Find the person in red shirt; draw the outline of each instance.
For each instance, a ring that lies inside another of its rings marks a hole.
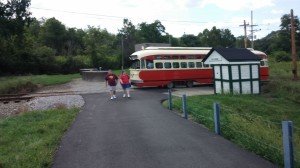
[[[128,98],[130,98],[130,93],[129,89],[131,86],[130,81],[130,77],[131,76],[127,75],[126,71],[122,71],[122,73],[119,77],[121,86],[122,86],[124,94],[123,93],[123,97],[126,97],[126,93]]]
[[[111,100],[112,100],[116,98],[117,98],[116,95],[116,88],[118,77],[114,74],[113,73],[111,69],[109,69],[107,74],[105,78],[106,82],[106,88],[108,84],[110,88],[110,92]]]

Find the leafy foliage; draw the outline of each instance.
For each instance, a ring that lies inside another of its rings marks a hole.
[[[140,43],[169,43],[173,46],[196,47],[217,47],[244,48],[244,38],[241,36],[236,38],[229,29],[218,29],[215,25],[210,29],[205,29],[196,36],[192,34],[184,34],[178,38],[174,37],[167,32],[164,25],[158,20],[151,23],[142,22],[135,26],[129,19],[123,19],[123,26],[116,35],[110,33],[105,29],[90,26],[86,29],[68,28],[61,22],[55,18],[51,18],[47,19],[43,18],[39,20],[30,17],[30,13],[28,9],[30,5],[30,0],[9,0],[5,2],[0,1],[0,75],[11,74],[44,74],[73,73],[78,72],[78,69],[84,68],[88,68],[117,69],[121,67],[123,57],[125,68],[130,66],[129,56],[135,51],[135,44]],[[280,30],[272,32],[264,38],[255,41],[255,49],[263,51],[272,56],[275,55],[277,61],[284,61],[289,60],[287,54],[277,53],[279,51],[283,51],[291,55],[290,26],[290,16],[287,14],[282,16],[281,21]],[[299,19],[295,15],[296,41],[297,50],[300,51],[300,34]]]
[[[276,52],[272,53],[272,57],[274,57],[277,62],[281,62],[286,61],[284,62],[290,61],[292,60],[291,55],[288,53],[284,51],[274,51]]]

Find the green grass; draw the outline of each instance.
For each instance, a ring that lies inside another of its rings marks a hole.
[[[188,112],[192,120],[193,120],[204,125],[213,131],[214,127],[213,118],[213,103],[218,102],[220,106],[221,116],[221,128],[222,136],[247,149],[254,152],[278,165],[283,166],[283,155],[282,134],[281,121],[285,120],[289,120],[293,122],[294,130],[294,139],[296,167],[300,167],[300,85],[300,81],[295,81],[291,80],[293,76],[291,72],[291,63],[278,63],[270,62],[270,82],[262,86],[262,95],[221,95],[199,96],[193,96],[187,97]],[[177,111],[182,111],[182,99],[174,97],[173,100],[173,108]],[[164,106],[167,106],[168,102],[164,102]]]
[[[12,167],[17,168],[23,168],[28,167],[32,168],[51,167],[53,158],[62,136],[69,127],[72,122],[73,122],[76,115],[79,111],[79,109],[54,109],[56,110],[40,111],[24,113],[22,115],[13,117],[5,118],[0,119],[0,168],[8,168]]]
[[[21,76],[0,77],[0,94],[5,94],[22,92],[26,91],[29,92],[34,90],[39,86],[46,86],[50,85],[63,84],[68,82],[75,78],[80,78],[80,74],[72,74],[68,75],[42,75],[22,76]]]

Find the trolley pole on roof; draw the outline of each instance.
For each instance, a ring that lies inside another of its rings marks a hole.
[[[293,75],[293,80],[298,80],[297,71],[297,60],[296,53],[295,38],[295,33],[294,20],[293,9],[291,9],[291,39],[292,51],[293,67],[293,71],[292,69]]]

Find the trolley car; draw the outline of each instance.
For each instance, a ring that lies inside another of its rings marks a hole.
[[[188,87],[192,87],[195,82],[202,84],[213,84],[213,71],[211,66],[203,64],[202,60],[207,53],[212,49],[209,47],[147,47],[146,49],[139,51],[133,53],[129,58],[133,62],[130,70],[130,74],[132,85],[137,86],[166,86],[169,88],[171,88],[178,84],[182,85],[183,84]],[[260,51],[249,49],[252,52],[257,55],[261,58],[260,72],[260,76],[262,81],[269,81],[269,72],[268,68],[267,55]]]

